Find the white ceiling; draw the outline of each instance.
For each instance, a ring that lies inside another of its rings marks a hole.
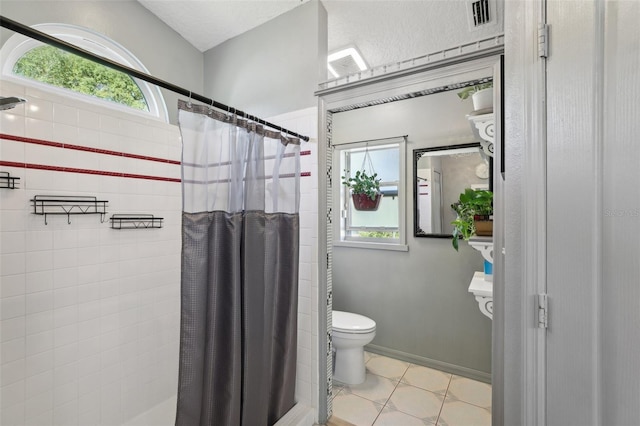
[[[357,46],[365,60],[372,67],[415,57],[496,34],[502,26],[500,9],[498,13],[498,27],[491,25],[482,29],[470,30],[467,21],[468,0],[321,0],[328,13],[328,42],[329,52],[351,45]],[[198,49],[203,52],[300,5],[309,0],[137,0],[145,7],[177,32]]]
[[[225,41],[260,25],[302,4],[305,0],[177,0],[137,0],[145,7],[177,32],[195,47],[203,52]]]

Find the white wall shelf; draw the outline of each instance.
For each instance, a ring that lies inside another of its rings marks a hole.
[[[481,138],[481,144],[485,153],[493,158],[494,150],[494,136],[495,132],[494,123],[494,113],[487,113],[478,115],[470,114],[466,116],[471,123],[473,132]]]
[[[470,293],[474,294],[475,298],[478,303],[481,312],[492,320],[493,306],[493,285],[492,278],[488,279],[482,271],[475,272],[468,289]],[[480,252],[486,261],[493,263],[493,242],[492,237],[473,237],[468,241],[469,245]]]
[[[470,283],[468,291],[474,294],[475,298],[478,303],[480,311],[489,318],[492,319],[493,309],[493,282],[485,280],[484,272],[476,271]]]
[[[493,263],[493,242],[492,237],[480,237],[476,236],[469,239],[468,242],[470,246],[477,250],[482,254],[483,258],[489,262]]]

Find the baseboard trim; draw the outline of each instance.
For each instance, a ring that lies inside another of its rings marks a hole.
[[[366,345],[364,349],[369,352],[382,355],[423,366],[436,369],[461,376],[491,384],[491,374],[481,371],[424,357],[419,356],[388,348],[369,344],[371,345]]]

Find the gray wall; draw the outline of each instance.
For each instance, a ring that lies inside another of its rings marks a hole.
[[[314,93],[319,82],[326,80],[327,30],[327,14],[321,2],[313,0],[271,20],[264,24],[225,42],[207,51],[204,56],[205,95],[214,96],[220,102],[233,106],[251,114],[268,117],[317,105]]]
[[[397,351],[431,362],[451,364],[456,367],[473,370],[486,378],[491,369],[491,321],[481,313],[473,295],[467,290],[474,271],[482,270],[482,256],[463,242],[458,253],[452,248],[450,239],[413,238],[413,203],[412,199],[413,149],[474,142],[469,123],[465,116],[472,110],[471,101],[459,101],[454,91],[346,112],[333,114],[333,134],[335,143],[408,134],[405,196],[408,252],[400,252],[340,247],[334,247],[333,266],[333,309],[359,313],[370,317],[377,322],[376,336],[372,344],[387,350]]]
[[[21,1],[2,0],[1,15],[26,25],[45,23],[63,23],[82,26],[103,34],[121,44],[140,60],[154,76],[198,93],[203,94],[203,55],[178,34],[134,0],[108,1]],[[177,123],[177,103],[178,95],[162,89],[171,123]],[[2,44],[14,32],[4,29],[1,33]]]

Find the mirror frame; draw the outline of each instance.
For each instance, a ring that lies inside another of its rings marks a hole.
[[[427,233],[420,228],[418,221],[418,195],[417,172],[417,168],[418,162],[426,153],[431,152],[469,148],[477,147],[481,156],[483,149],[480,142],[444,146],[413,149],[413,172],[412,176],[413,184],[413,211],[414,237],[421,238],[452,238],[452,234],[442,233]],[[493,190],[493,158],[489,156],[489,178],[489,190]]]

